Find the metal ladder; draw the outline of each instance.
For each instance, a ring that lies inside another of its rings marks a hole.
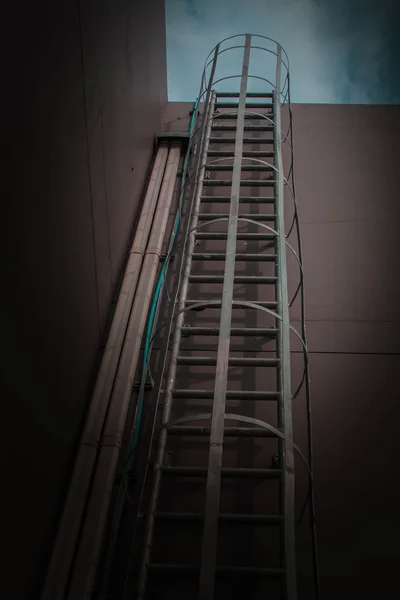
[[[194,195],[178,301],[175,310],[169,365],[162,394],[161,423],[158,430],[157,449],[147,507],[136,599],[161,599],[191,595],[202,600],[219,600],[247,595],[255,599],[265,597],[293,600],[297,598],[295,551],[294,490],[294,450],[292,426],[288,295],[284,219],[280,100],[280,48],[274,92],[265,93],[247,92],[251,36],[245,35],[240,92],[213,92],[214,63],[205,99]],[[214,54],[215,63],[219,50],[218,45]]]

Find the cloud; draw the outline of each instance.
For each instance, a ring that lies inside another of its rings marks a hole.
[[[391,64],[397,60],[398,48],[393,42],[397,37],[394,25],[395,3],[391,0],[381,0],[379,5],[369,0],[335,0],[251,0],[166,0],[168,78],[169,100],[191,101],[197,96],[205,58],[217,42],[232,35],[248,32],[269,36],[279,41],[288,53],[290,61],[292,98],[294,102],[338,103],[343,102],[360,103],[399,102],[399,85],[391,74]],[[221,67],[224,75],[240,71],[239,51],[235,54],[221,56]],[[262,54],[252,59],[251,69],[272,78],[272,69]],[[387,6],[386,11],[382,9],[382,2]]]

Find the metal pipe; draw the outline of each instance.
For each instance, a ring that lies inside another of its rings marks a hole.
[[[167,144],[161,144],[157,152],[138,224],[129,256],[119,296],[90,404],[86,422],[78,450],[76,459],[56,537],[41,598],[43,600],[63,600],[87,498],[91,478],[94,470],[100,438],[106,415],[126,329],[153,220],[154,212],[161,185],[169,150]]]
[[[184,272],[179,296],[178,311],[184,309],[189,283],[189,278],[196,235],[195,229],[197,224],[200,206],[204,173],[211,128],[211,120],[207,117],[214,112],[215,98],[215,93],[213,93],[210,102],[206,108],[202,123],[206,124],[205,139],[200,160],[201,167],[198,172],[198,182],[190,227]],[[146,566],[150,558],[151,550],[151,543],[154,526],[154,515],[157,503],[161,479],[161,467],[164,459],[167,437],[167,432],[164,428],[160,434],[156,460],[154,468],[154,477],[144,536],[145,536],[143,553],[140,568],[137,599],[143,600],[147,581],[147,570]],[[179,350],[184,315],[182,311],[177,317],[172,344],[171,360],[169,370],[162,417],[163,424],[169,420],[172,400],[172,393],[177,365],[176,361]],[[213,82],[211,77],[210,84]]]
[[[71,585],[67,596],[68,600],[82,600],[90,598],[94,582],[102,545],[115,478],[136,369],[138,364],[140,349],[156,276],[160,261],[163,241],[165,235],[181,153],[180,143],[172,143],[151,233],[127,329],[105,426],[100,445],[100,451],[86,517],[83,526],[81,538],[73,571]]]

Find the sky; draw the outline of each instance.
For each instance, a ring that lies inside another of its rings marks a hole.
[[[198,93],[205,59],[218,42],[231,35],[250,33],[267,36],[277,40],[287,52],[290,62],[291,92],[292,102],[299,103],[400,104],[400,0],[166,0],[168,91],[169,101],[194,101]],[[238,53],[243,51],[236,50],[225,54],[220,66],[223,76],[241,71],[241,60]],[[254,73],[259,75],[262,68],[260,52],[256,52],[253,61]]]

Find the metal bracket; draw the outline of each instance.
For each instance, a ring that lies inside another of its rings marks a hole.
[[[150,380],[149,382],[146,382],[144,387],[145,391],[148,391],[153,389],[153,385]],[[140,389],[141,383],[140,381],[136,381],[135,383],[134,381],[133,388],[136,389]]]
[[[167,257],[169,255],[165,254],[161,254],[160,259],[162,261],[164,261]],[[174,256],[172,253],[169,258],[169,261],[172,262],[173,262],[174,258]]]
[[[272,468],[279,468],[279,455],[273,455],[271,460],[271,464]]]
[[[182,152],[186,152],[189,142],[190,136],[190,132],[159,132],[155,137],[155,144],[156,150],[160,143],[164,141],[173,142],[180,142],[182,147]]]
[[[181,333],[182,337],[190,337],[190,334],[186,332],[185,333],[185,328],[187,328],[191,326],[188,324],[184,324],[181,330]]]

